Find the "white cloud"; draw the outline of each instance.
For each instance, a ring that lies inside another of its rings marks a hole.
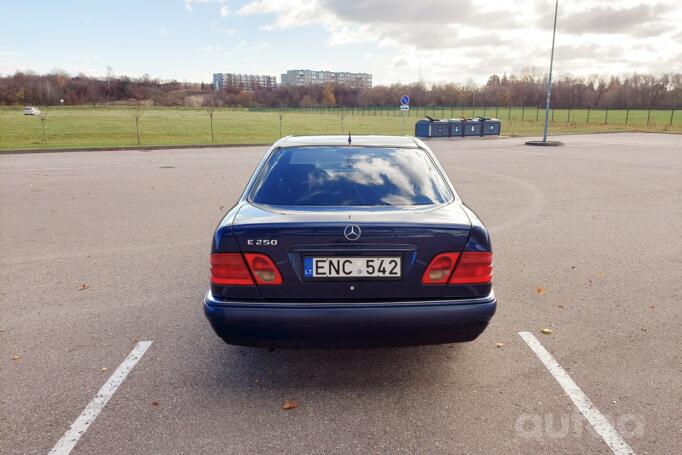
[[[184,4],[185,7],[187,11],[193,11],[193,6],[197,4],[204,4],[215,3],[222,4],[226,2],[226,0],[183,0]],[[222,9],[221,12],[222,14]]]
[[[224,5],[220,7],[220,16],[223,17],[228,17],[230,14],[230,10],[228,6]]]
[[[168,32],[166,28],[161,28],[159,31],[160,34],[166,36],[164,35],[168,35]]]
[[[320,26],[327,31],[327,45],[331,47],[362,44],[370,48],[390,50],[392,57],[385,57],[381,67],[400,61],[401,70],[415,74],[421,67],[426,81],[463,80],[472,77],[482,83],[491,73],[518,72],[531,67],[547,68],[554,8],[554,0],[516,0],[512,2],[480,2],[473,0],[374,0],[370,1],[334,0],[254,0],[238,8],[237,15],[261,15],[267,21],[257,29],[267,31],[313,26]],[[682,41],[675,35],[680,33],[682,18],[682,3],[669,0],[575,0],[560,4],[557,32],[557,45],[555,67],[559,72],[582,75],[636,72],[682,72]]]
[[[239,8],[237,14],[243,16],[261,14],[275,14],[275,23],[271,25],[274,28],[284,29],[305,26],[313,24],[324,23],[334,20],[334,15],[328,13],[325,9],[320,6],[318,0],[257,0],[246,4]]]

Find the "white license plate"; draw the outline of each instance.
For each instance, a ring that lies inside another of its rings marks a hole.
[[[317,278],[389,278],[397,279],[401,277],[401,257],[304,257],[304,278],[308,279]]]

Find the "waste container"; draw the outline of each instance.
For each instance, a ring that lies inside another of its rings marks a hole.
[[[450,128],[450,136],[453,137],[462,137],[464,132],[463,123],[461,119],[451,119],[449,120]]]
[[[463,136],[482,136],[482,131],[483,123],[478,119],[466,119],[463,123]]]
[[[430,137],[430,128],[431,120],[423,119],[416,122],[415,127],[415,136],[420,137]]]
[[[415,135],[418,137],[450,137],[450,123],[447,121],[434,119],[427,116],[427,118],[418,121],[415,126]]]
[[[490,118],[481,119],[482,125],[482,135],[499,135],[501,132],[501,124],[498,119]]]
[[[459,119],[439,120],[428,117],[418,121],[415,125],[415,135],[418,137],[453,137],[472,136],[499,135],[501,130],[500,120],[495,119],[480,117],[472,119]]]
[[[430,125],[430,137],[450,137],[450,124],[448,121],[440,120],[433,120]]]

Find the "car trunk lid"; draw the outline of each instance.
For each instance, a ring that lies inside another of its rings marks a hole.
[[[283,277],[283,284],[275,286],[258,286],[263,299],[282,301],[316,301],[320,302],[402,300],[407,299],[438,299],[442,294],[443,286],[430,286],[421,284],[421,276],[429,261],[437,254],[444,251],[461,251],[466,243],[471,225],[468,217],[460,205],[455,202],[441,206],[420,208],[374,207],[365,209],[285,208],[245,204],[238,212],[230,231],[242,253],[252,252],[266,254],[275,262]],[[401,279],[385,280],[361,278],[345,278],[338,280],[309,280],[304,275],[304,262],[306,257],[401,257]],[[350,224],[360,229],[360,237],[350,241],[343,233]]]

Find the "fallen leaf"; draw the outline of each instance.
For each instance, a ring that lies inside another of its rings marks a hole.
[[[497,342],[496,345],[497,348],[500,348],[504,346],[504,343],[500,342]]]
[[[79,287],[78,288],[79,292],[80,291],[90,288],[89,287],[86,283],[81,283]]]
[[[564,307],[561,303],[560,305],[559,303],[558,308],[563,309],[564,309]]]
[[[545,288],[543,287],[537,287],[536,289],[536,293],[539,294],[544,294],[545,290]]]
[[[576,268],[576,266],[574,265],[572,266],[571,267],[572,270]]]
[[[282,409],[285,410],[290,410],[299,407],[298,403],[292,400],[286,400],[283,404]]]
[[[108,368],[104,367],[100,369],[102,370],[100,371],[104,372],[108,371]]]
[[[219,210],[223,210],[224,208],[224,206],[220,206]]]
[[[12,360],[17,361],[21,360],[22,356],[18,355],[16,355],[12,357]]]
[[[541,328],[541,333],[546,334],[551,334],[553,333],[552,329],[547,328],[543,328],[542,330]]]
[[[160,401],[158,400],[154,400],[153,402],[152,400],[152,405],[155,406],[160,406]]]
[[[598,272],[596,276],[600,278],[602,278],[606,276],[606,273],[604,272]]]

